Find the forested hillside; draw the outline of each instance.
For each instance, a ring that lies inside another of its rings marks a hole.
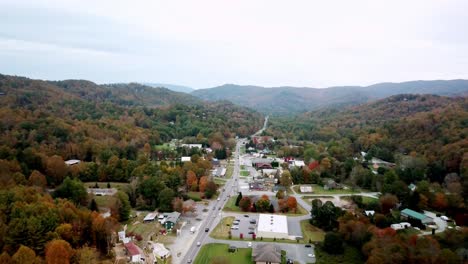
[[[187,191],[199,192],[201,196],[210,198],[216,193],[217,185],[208,178],[212,157],[225,158],[235,144],[234,136],[246,136],[255,132],[262,126],[263,116],[257,112],[225,102],[205,103],[189,95],[170,91],[162,88],[152,88],[136,84],[97,85],[91,82],[79,80],[52,82],[0,75],[0,251],[0,263],[23,263],[24,258],[39,263],[45,259],[47,263],[96,263],[107,260],[120,221],[129,220],[131,208],[172,211],[172,204],[187,199]],[[106,208],[98,207],[93,195],[88,194],[83,182],[121,182],[125,187],[106,200]],[[168,142],[177,138],[179,143],[198,143],[211,148],[212,154],[199,149],[168,147]],[[192,155],[192,162],[179,163],[181,155]],[[67,165],[64,160],[77,159],[81,163],[71,166]],[[111,217],[103,217],[102,210],[111,212]]]
[[[467,153],[468,143],[468,97],[453,98],[430,95],[397,95],[374,102],[341,110],[332,109],[307,113],[293,119],[272,119],[272,124],[268,132],[280,138],[328,143],[332,150],[339,148],[343,155],[350,157],[361,151],[369,151],[377,157],[393,162],[398,154],[404,155],[412,153],[423,157],[430,165],[447,172],[461,172],[463,155]],[[467,161],[465,156],[465,167]]]
[[[460,96],[468,94],[468,80],[454,80],[444,81],[440,80],[438,81],[415,81],[399,83],[381,83],[365,87],[355,86],[330,87],[321,89],[301,87],[278,87],[268,88],[257,86],[244,86],[229,84],[213,88],[197,90],[191,93],[200,98],[207,100],[228,100],[239,105],[250,107],[262,112],[270,114],[283,115],[289,115],[326,108],[334,107],[334,108],[360,104],[394,95],[405,93],[422,94],[432,94],[450,96]]]
[[[109,151],[122,157],[135,158],[137,153],[145,143],[156,144],[175,138],[194,137],[200,134],[207,138],[217,132],[221,133],[225,139],[238,135],[245,136],[255,131],[261,124],[262,115],[226,102],[203,104],[189,95],[172,92],[166,89],[156,89],[135,84],[127,85],[100,86],[86,81],[47,82],[7,76],[0,76],[0,91],[4,93],[0,98],[1,107],[0,113],[2,157],[16,157],[26,150],[50,155],[59,154],[65,159],[74,158],[86,160],[98,160],[98,154]]]

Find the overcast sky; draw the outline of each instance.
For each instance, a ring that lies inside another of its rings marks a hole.
[[[234,0],[159,1],[155,0],[135,1],[99,0],[95,1],[41,0],[1,0],[0,5],[0,73],[44,79],[87,79],[99,83],[136,81],[178,84],[198,88],[206,88],[228,83],[273,86],[289,85],[294,86],[323,87],[341,85],[366,85],[387,81],[398,82],[410,80],[420,80],[468,78],[468,0],[445,0],[333,1],[276,1]]]

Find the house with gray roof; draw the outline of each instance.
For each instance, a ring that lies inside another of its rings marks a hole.
[[[255,247],[252,252],[252,256],[253,260],[256,264],[262,264],[266,263],[271,264],[277,264],[281,263],[281,252],[279,248],[276,245],[272,244],[260,244]]]

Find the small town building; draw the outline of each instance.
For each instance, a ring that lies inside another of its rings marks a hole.
[[[184,147],[191,148],[189,149],[196,148],[202,149],[202,144],[183,144],[180,146]]]
[[[216,168],[216,169],[212,171],[212,175],[216,177],[224,177],[226,173],[226,168],[222,167],[220,167]]]
[[[288,229],[287,216],[281,215],[264,214],[260,214],[257,227],[257,237],[274,238],[278,238],[276,239],[283,238],[288,239],[289,234],[288,233]]]
[[[153,213],[148,213],[143,220],[145,222],[153,222],[156,218],[158,214],[155,212],[151,212]]]
[[[252,252],[252,257],[253,261],[257,264],[277,264],[281,263],[281,252],[279,248],[275,245],[273,244],[260,244],[255,247]]]
[[[190,162],[191,161],[191,157],[189,156],[184,156],[182,157],[181,158],[181,162]]]
[[[75,165],[80,163],[82,161],[75,159],[72,159],[65,161],[65,164],[69,166]]]
[[[401,216],[405,219],[411,219],[420,220],[422,224],[426,225],[434,222],[432,218],[426,215],[415,211],[407,208],[401,211]]]
[[[143,255],[143,251],[136,245],[132,242],[129,242],[124,244],[127,253],[130,257],[130,262],[133,263],[139,263],[142,261]]]
[[[171,255],[169,250],[166,248],[165,248],[164,244],[160,243],[152,243],[153,253],[155,259],[167,259]]]
[[[178,212],[173,212],[166,215],[165,220],[164,225],[166,229],[171,230],[177,223],[179,219],[180,215],[180,213]]]
[[[91,193],[97,196],[112,196],[117,193],[117,189],[113,188],[88,188],[87,191],[89,193]]]
[[[367,210],[363,212],[365,213],[365,215],[369,217],[374,216],[375,212],[374,210]]]
[[[300,186],[300,192],[303,193],[312,193],[313,191],[312,186]]]
[[[335,181],[331,179],[330,178],[324,186],[324,189],[327,190],[339,189],[343,189],[342,185],[338,183],[335,182]]]

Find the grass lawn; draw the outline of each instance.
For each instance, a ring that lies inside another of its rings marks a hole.
[[[174,239],[174,235],[167,235],[165,236],[161,235],[157,235],[160,229],[164,229],[164,227],[157,221],[147,223],[143,223],[143,220],[147,213],[146,212],[141,214],[136,218],[129,220],[127,224],[127,233],[133,232],[133,233],[141,235],[143,239],[143,241],[151,236],[153,237],[153,241],[157,241],[163,243],[171,243]]]
[[[360,264],[365,262],[362,257],[362,255],[360,251],[354,247],[350,247],[345,244],[344,249],[344,253],[339,255],[331,255],[326,252],[319,246],[315,247],[316,263],[317,264]]]
[[[245,165],[241,165],[240,168],[241,170],[245,170]]]
[[[241,172],[240,170],[240,175],[244,177],[248,176],[251,174],[247,171],[243,170]]]
[[[108,208],[112,206],[116,202],[117,198],[112,196],[94,196],[94,198],[99,208],[105,207]]]
[[[234,170],[234,165],[230,164],[227,167],[225,177],[227,179],[231,178]]]
[[[252,258],[252,248],[239,248],[236,252],[232,253],[228,252],[229,244],[211,243],[213,244],[207,244],[202,247],[195,260],[193,264],[199,264],[212,263],[214,259],[218,259],[217,263],[234,264],[242,263],[243,264],[248,264],[253,263]]]
[[[110,184],[111,188],[115,188],[118,190],[124,191],[126,186],[130,184],[129,183],[115,182],[110,182]],[[95,186],[96,182],[86,182],[84,183],[85,187],[91,188]],[[107,182],[97,182],[99,188],[107,188]]]
[[[378,201],[378,199],[376,198],[364,196],[362,196],[361,195],[363,204],[369,204],[369,203],[374,201]],[[343,196],[339,198],[345,200],[349,201],[353,201],[351,199],[351,196]]]
[[[228,201],[226,203],[223,209],[225,211],[237,212],[241,212],[240,208],[237,206],[235,204],[237,197],[237,195],[233,195],[235,196],[230,197]]]
[[[226,181],[225,179],[215,177],[214,180],[215,183],[219,185],[225,185]]]
[[[313,191],[314,194],[330,194],[328,195],[337,194],[348,194],[357,193],[360,191],[348,189],[341,189],[325,190],[322,186],[315,184],[311,184]],[[294,189],[296,192],[300,194],[299,187],[300,186],[295,186]]]
[[[228,232],[229,232],[235,217],[230,216],[228,217],[224,217],[220,222],[210,234],[211,237],[219,239],[227,239],[228,237]]]
[[[199,192],[188,192],[187,195],[189,198],[195,201],[199,201],[203,200],[201,198],[201,193]]]
[[[309,220],[303,220],[300,222],[301,230],[303,235],[304,241],[309,242],[309,241],[314,242],[321,242],[324,240],[325,232],[309,223]]]

